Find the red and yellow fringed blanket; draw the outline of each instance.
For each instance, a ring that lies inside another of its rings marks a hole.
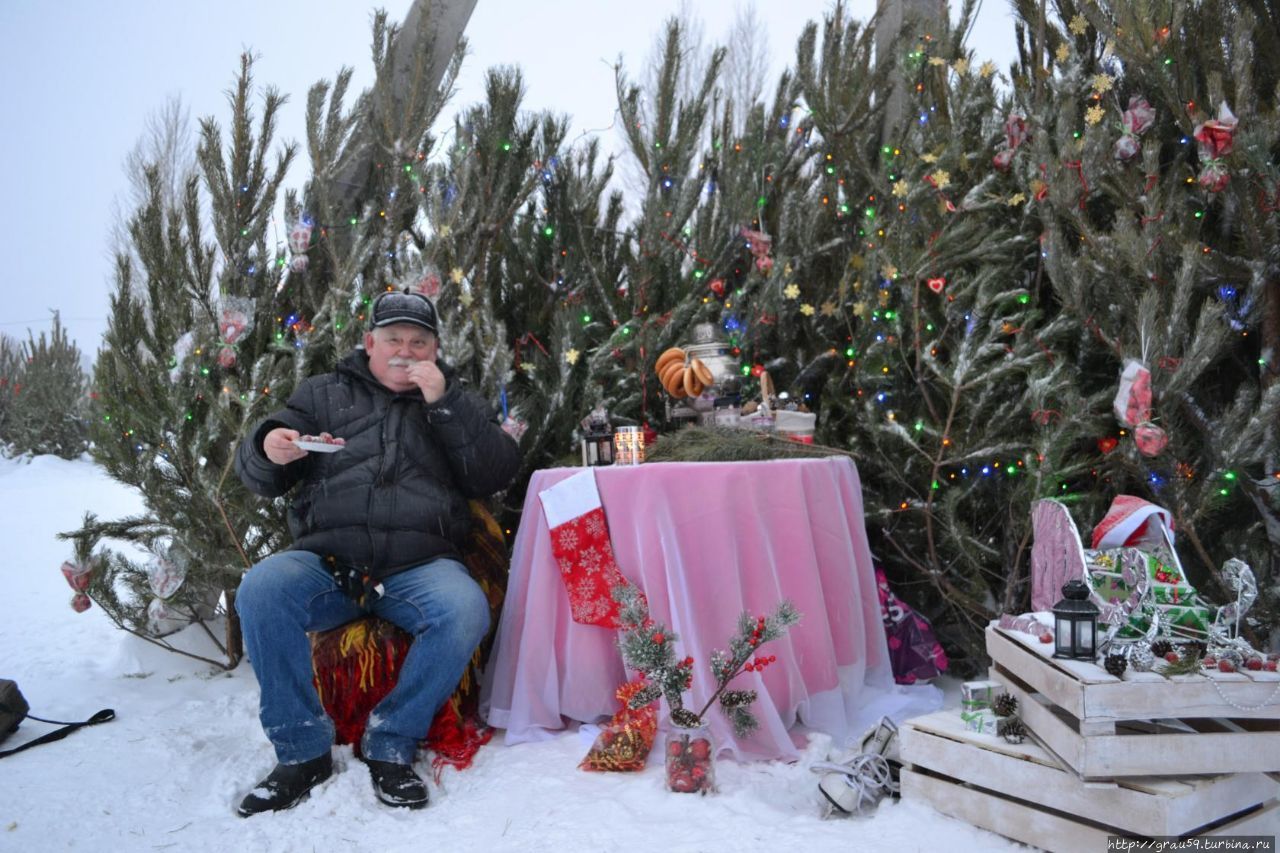
[[[312,654],[316,686],[324,708],[335,723],[337,742],[354,744],[357,750],[370,712],[393,687],[411,641],[410,635],[387,621],[374,617],[367,617],[312,637]],[[432,763],[437,783],[445,766],[468,768],[479,748],[489,741],[493,732],[479,719],[479,673],[488,657],[497,627],[506,586],[507,556],[501,528],[482,503],[471,501],[473,528],[464,551],[464,562],[488,598],[492,616],[490,632],[475,653],[454,694],[437,712],[423,745],[433,753]]]

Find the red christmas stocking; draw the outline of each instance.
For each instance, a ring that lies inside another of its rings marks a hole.
[[[628,583],[618,569],[609,537],[609,531],[592,469],[586,469],[539,493],[550,533],[553,553],[559,567],[571,603],[572,617],[576,622],[618,628],[619,604],[612,598],[611,591],[616,585]]]

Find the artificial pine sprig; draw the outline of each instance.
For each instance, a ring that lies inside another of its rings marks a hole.
[[[618,585],[611,593],[620,604],[619,621],[623,629],[618,642],[626,666],[641,673],[649,683],[628,701],[631,709],[641,708],[660,696],[666,697],[673,722],[686,728],[700,725],[706,713],[717,700],[740,738],[759,726],[748,708],[758,696],[754,690],[727,690],[729,682],[743,671],[761,671],[777,658],[756,654],[761,645],[780,636],[801,617],[789,600],[781,602],[771,617],[753,617],[745,612],[740,615],[737,634],[731,639],[729,651],[714,650],[711,657],[711,670],[718,687],[697,714],[683,707],[683,692],[691,687],[694,659],[690,656],[677,661],[675,647],[678,636],[650,618],[644,596],[632,585]]]

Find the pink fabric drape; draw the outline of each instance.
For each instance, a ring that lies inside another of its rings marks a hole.
[[[861,490],[856,468],[847,457],[815,459],[724,463],[660,463],[596,469],[598,486],[621,573],[647,594],[651,615],[679,633],[677,653],[697,660],[689,706],[699,709],[715,689],[708,665],[713,648],[725,649],[742,611],[768,615],[782,598],[789,598],[802,614],[801,622],[762,651],[778,658],[764,673],[739,675],[732,686],[760,691],[753,709],[762,727],[741,741],[718,709],[708,714],[719,743],[740,758],[795,758],[798,738],[789,731],[798,721],[843,741],[880,717],[915,703],[917,712],[937,703],[933,695],[894,686],[879,609],[875,578],[863,522]],[[507,744],[539,739],[573,721],[592,722],[616,710],[615,690],[626,678],[613,630],[574,622],[537,493],[581,469],[540,470],[532,477],[516,541],[502,620],[483,685],[482,706],[490,724],[507,730]]]

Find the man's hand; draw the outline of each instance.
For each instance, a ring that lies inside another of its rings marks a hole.
[[[425,401],[429,404],[434,403],[444,395],[446,388],[446,379],[435,362],[423,360],[412,364],[407,371],[408,378],[421,389]]]
[[[308,455],[307,451],[297,446],[294,442],[301,436],[298,431],[285,428],[275,428],[267,433],[263,441],[263,447],[264,453],[271,462],[277,465],[283,466],[302,458]]]

